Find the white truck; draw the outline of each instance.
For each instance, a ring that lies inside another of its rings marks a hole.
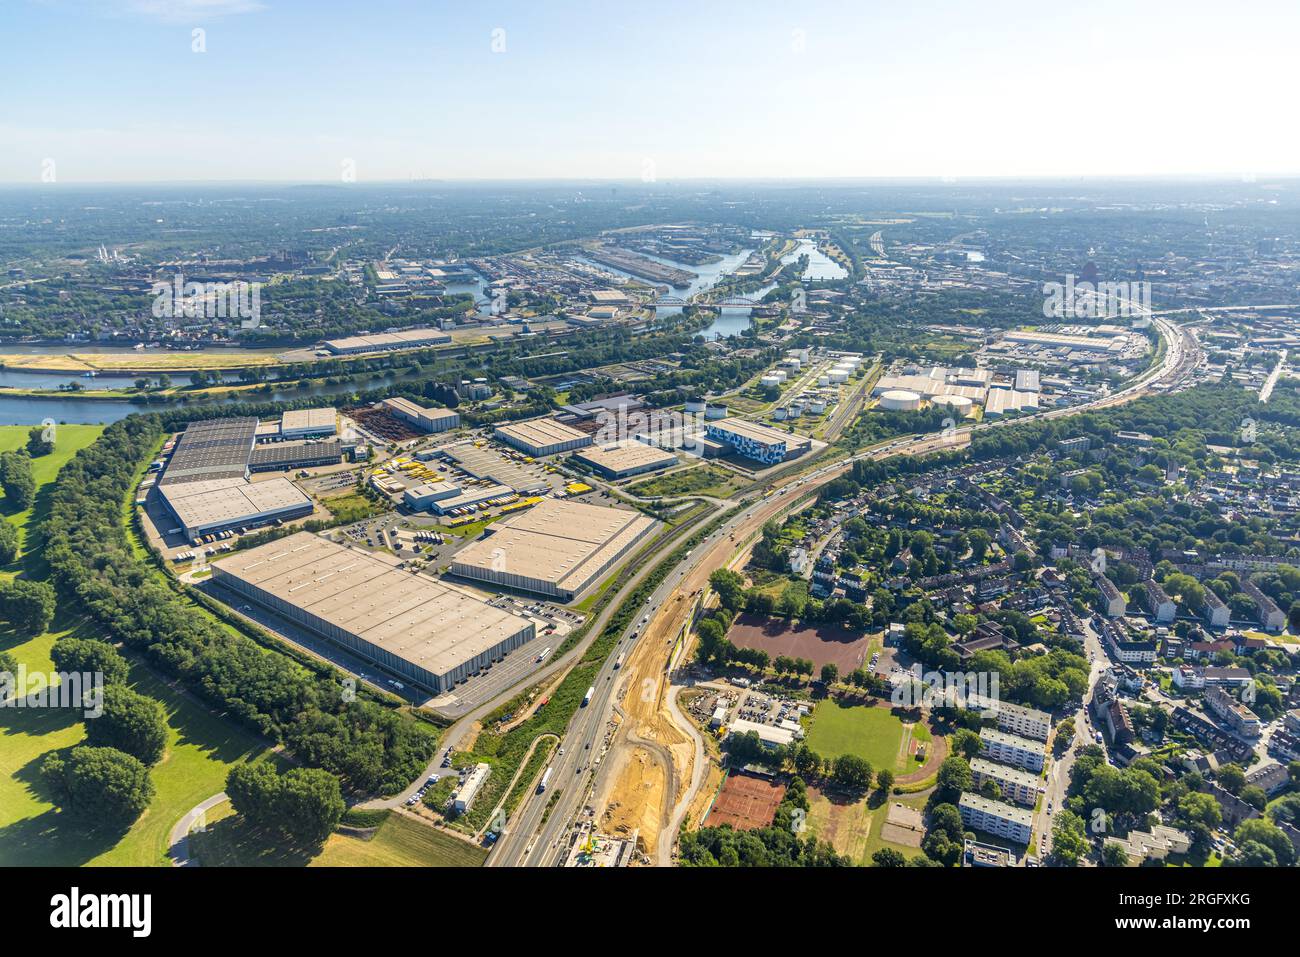
[[[587,691],[582,701],[582,707],[586,707],[592,699],[595,691],[594,686],[591,686]]]
[[[544,772],[540,780],[536,792],[541,793],[545,791],[547,787],[552,774],[552,768],[548,767]]]

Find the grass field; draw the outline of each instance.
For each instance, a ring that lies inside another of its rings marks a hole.
[[[314,855],[286,848],[278,841],[268,839],[245,826],[227,802],[210,813],[207,832],[192,835],[190,842],[194,854],[202,866],[414,867],[477,867],[483,863],[487,852],[404,815],[392,813],[370,839],[337,833],[330,836],[321,850]]]
[[[151,771],[156,795],[151,805],[126,833],[90,835],[62,824],[39,775],[39,764],[49,752],[81,743],[85,726],[78,712],[0,708],[0,866],[70,866],[86,864],[145,866],[164,865],[170,828],[191,808],[224,788],[225,776],[234,764],[267,757],[267,744],[227,720],[217,717],[196,701],[171,687],[137,659],[132,660],[130,686],[162,703],[168,720],[167,753]],[[8,632],[0,633],[0,648],[11,651],[29,670],[51,671],[49,652],[56,639],[71,634],[80,637],[103,637],[96,626],[83,620],[57,622],[50,632],[33,639],[21,639]]]
[[[32,471],[38,494],[37,502],[33,508],[22,512],[4,513],[4,520],[18,528],[21,553],[27,553],[29,544],[34,548],[37,543],[28,541],[30,529],[38,523],[43,513],[43,504],[40,494],[42,488],[52,481],[59,471],[77,452],[93,443],[105,428],[99,425],[56,425],[55,430],[55,450],[49,454],[32,459]],[[18,450],[26,447],[31,426],[0,426],[0,452]],[[0,569],[0,575],[11,577],[21,571],[23,559],[20,554],[18,561],[7,568]]]
[[[745,479],[724,468],[710,464],[706,464],[684,469],[628,486],[626,490],[630,493],[643,498],[662,496],[678,496],[692,494],[701,494],[716,497],[727,497],[746,483]]]
[[[279,352],[273,350],[215,353],[151,350],[138,350],[127,353],[7,354],[0,355],[6,367],[19,370],[28,369],[56,372],[82,372],[92,370],[111,372],[167,373],[172,374],[197,370],[236,369],[254,366],[267,366],[277,364]]]
[[[144,814],[126,833],[88,834],[62,823],[39,776],[39,766],[47,753],[72,746],[84,739],[84,724],[77,710],[0,708],[0,866],[77,865],[83,864],[164,865],[170,827],[195,805],[223,789],[227,770],[237,762],[263,759],[268,752],[265,742],[209,712],[200,702],[170,687],[135,656],[129,655],[132,687],[162,702],[168,720],[168,744],[163,760],[151,770],[157,796]],[[25,554],[0,574],[42,577],[47,569],[31,533],[48,505],[49,483],[76,451],[92,443],[102,430],[101,426],[57,426],[55,452],[32,461],[38,497],[32,510],[4,517],[19,528]],[[67,609],[58,615],[48,632],[34,637],[0,629],[0,650],[10,651],[29,671],[51,672],[50,648],[62,636],[104,638],[103,629]],[[25,446],[29,427],[0,426],[0,451]]]
[[[839,853],[849,857],[858,865],[869,865],[871,855],[883,848],[891,848],[911,858],[924,856],[919,848],[886,841],[882,837],[882,829],[887,821],[889,803],[900,803],[919,808],[924,806],[926,799],[925,795],[908,796],[890,795],[889,800],[881,800],[878,792],[849,804],[837,796],[829,796],[811,788],[809,792],[810,807],[807,820],[808,835],[830,842]]]
[[[902,721],[886,708],[855,706],[846,707],[833,700],[826,700],[817,705],[808,720],[810,725],[806,740],[809,747],[822,757],[832,759],[844,754],[854,754],[869,761],[875,770],[888,769],[898,772],[915,771],[915,763],[899,752],[904,730]]]

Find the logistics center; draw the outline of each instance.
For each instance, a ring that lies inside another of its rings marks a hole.
[[[303,531],[212,563],[212,581],[347,649],[440,695],[535,637],[534,622],[492,606],[478,598],[425,575],[400,569],[395,558],[338,544]]]
[[[612,569],[659,525],[656,521],[637,512],[564,500],[545,499],[531,509],[489,525],[489,533],[454,555],[449,571],[459,576],[569,601],[586,590]]]

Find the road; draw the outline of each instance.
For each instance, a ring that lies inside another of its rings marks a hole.
[[[600,767],[607,739],[612,731],[617,686],[614,661],[623,654],[630,672],[620,679],[638,678],[650,692],[656,706],[669,691],[662,670],[653,675],[648,668],[632,676],[632,652],[642,647],[654,648],[657,653],[645,657],[666,663],[688,601],[673,601],[675,591],[684,599],[706,586],[709,573],[725,564],[750,534],[758,532],[766,521],[778,518],[808,493],[850,470],[857,460],[902,454],[921,455],[966,442],[972,432],[1020,424],[1030,419],[1053,419],[1124,403],[1164,385],[1178,384],[1199,362],[1199,349],[1192,334],[1153,314],[1152,319],[1168,346],[1162,362],[1124,389],[1091,403],[1018,418],[978,423],[958,430],[956,435],[915,437],[899,440],[787,479],[782,486],[770,489],[758,503],[738,510],[712,537],[688,554],[651,596],[647,610],[651,621],[636,617],[596,676],[592,701],[577,712],[563,740],[564,754],[556,754],[549,791],[527,797],[488,859],[489,866],[556,865],[568,851],[566,837],[571,823],[583,812]],[[661,743],[635,739],[635,728],[621,745],[648,749],[668,764],[665,790],[669,803],[664,817],[679,822],[692,795],[690,787],[679,798],[677,772],[672,757]]]

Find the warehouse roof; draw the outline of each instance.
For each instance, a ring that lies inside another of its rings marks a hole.
[[[191,423],[180,437],[168,463],[165,474],[159,484],[163,486],[180,483],[235,477],[242,478],[246,475],[248,463],[255,440],[259,423],[253,416],[236,418],[214,419]]]
[[[545,418],[523,422],[519,422],[497,426],[496,433],[501,436],[510,438],[532,447],[541,448],[556,444],[566,443],[590,438],[587,434],[572,428],[551,418]]]
[[[762,443],[771,444],[797,444],[808,441],[802,436],[795,435],[739,418],[726,418],[709,424],[714,428]]]
[[[546,499],[530,510],[500,521],[490,527],[492,534],[471,544],[454,556],[453,566],[467,566],[481,570],[497,571],[555,584],[557,588],[576,594],[613,559],[655,525],[654,520],[637,512],[570,501]]]
[[[311,499],[283,476],[251,483],[240,477],[189,482],[160,487],[159,491],[185,528],[198,529],[238,523],[243,520],[251,521],[284,511],[311,505]]]
[[[677,463],[677,457],[668,451],[654,447],[638,441],[633,441],[601,448],[589,448],[575,453],[576,458],[615,472],[658,465],[669,466]]]
[[[336,426],[337,418],[337,411],[331,407],[318,408],[286,411],[282,417],[280,428],[282,432],[331,429]]]
[[[295,606],[333,626],[438,676],[489,650],[529,627],[530,622],[430,577],[400,569],[394,557],[346,547],[305,531],[216,561],[212,567]]]

